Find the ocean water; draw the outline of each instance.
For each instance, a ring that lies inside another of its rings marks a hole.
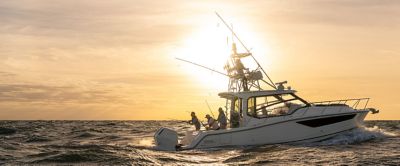
[[[400,165],[400,121],[366,121],[365,127],[349,131],[324,141],[304,144],[283,144],[252,147],[238,147],[225,149],[196,150],[173,152],[154,151],[153,133],[160,127],[168,127],[177,130],[183,136],[184,131],[193,127],[183,122],[175,121],[0,121],[0,165],[238,165],[242,164],[247,165]]]

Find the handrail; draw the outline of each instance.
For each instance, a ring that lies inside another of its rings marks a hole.
[[[326,101],[312,102],[309,104],[314,105],[333,105],[337,104],[346,105],[354,109],[359,109],[357,108],[361,105],[359,104],[365,101],[365,103],[363,109],[366,109],[367,106],[370,98],[354,98],[356,99],[351,99],[333,100]]]
[[[365,105],[364,105],[363,109],[366,109],[367,106],[370,98],[360,98],[356,99],[351,99],[333,100],[327,101],[311,102],[293,110],[290,113],[282,115],[276,115],[279,116],[284,116],[291,115],[300,110],[303,108],[306,108],[304,114],[303,112],[303,116],[313,105],[315,106],[316,104],[327,105],[338,104],[348,106],[350,107],[347,103],[350,101],[352,101],[354,102],[352,106],[351,107],[352,108],[355,110],[363,110],[361,109],[357,109],[357,108],[360,104],[361,101],[365,101]],[[257,115],[248,115],[254,118],[260,119],[267,118],[265,117],[258,117]],[[327,107],[322,110],[322,115],[327,108]],[[277,109],[279,108],[275,108],[273,109]],[[341,109],[343,109],[342,107]],[[256,112],[254,113],[256,114]]]

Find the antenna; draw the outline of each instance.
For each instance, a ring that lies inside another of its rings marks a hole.
[[[250,52],[250,51],[244,44],[236,34],[233,30],[232,27],[230,27],[220,15],[216,12],[215,13],[221,20],[232,33],[232,34],[239,42],[245,49],[249,54]]]

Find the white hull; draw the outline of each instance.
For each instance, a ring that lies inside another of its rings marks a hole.
[[[290,116],[275,117],[267,120],[263,119],[257,125],[257,122],[250,126],[224,130],[209,131],[201,132],[195,136],[193,138],[188,145],[182,147],[182,149],[199,149],[220,147],[233,146],[244,146],[287,143],[300,142],[311,142],[323,140],[334,136],[339,133],[358,127],[362,124],[365,117],[368,113],[368,110],[356,111],[350,109],[346,111],[339,112],[322,115],[311,116],[304,112],[302,116],[297,116],[294,114]],[[312,124],[314,121],[320,121],[323,123],[330,120],[329,118],[342,118],[342,121],[316,127],[316,126],[313,127],[298,123],[306,121]],[[299,115],[305,111],[298,111]],[[314,113],[320,111],[313,111]],[[344,120],[343,118],[348,118]]]

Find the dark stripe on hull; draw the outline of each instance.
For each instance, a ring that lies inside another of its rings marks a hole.
[[[309,120],[301,121],[295,123],[298,123],[306,126],[313,127],[313,128],[328,125],[338,123],[344,121],[349,120],[354,118],[356,114],[352,114],[354,115],[346,115],[331,117],[321,118]]]

